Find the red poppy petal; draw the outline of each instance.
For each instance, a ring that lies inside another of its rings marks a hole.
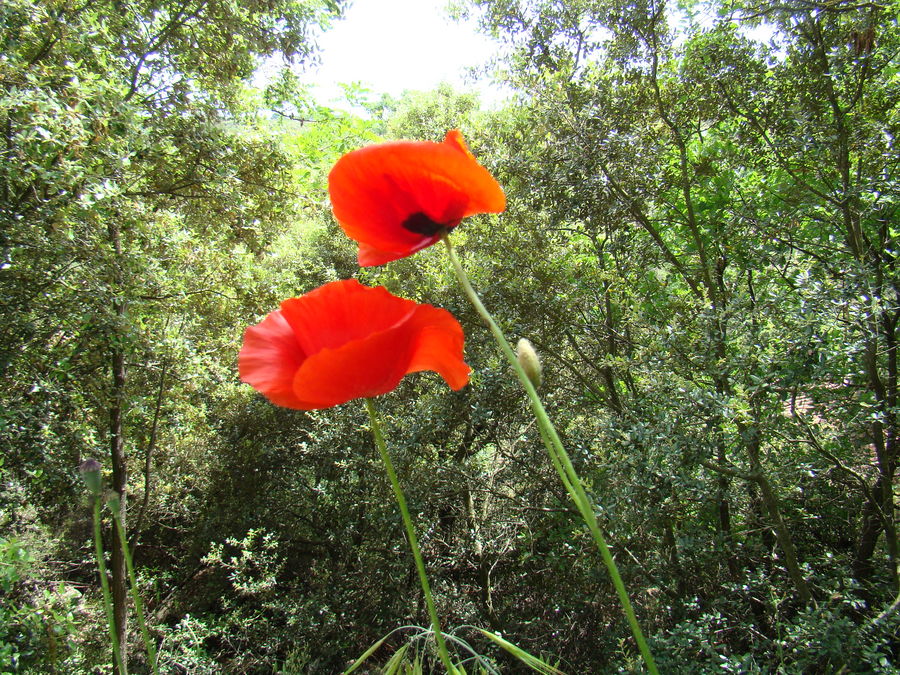
[[[241,381],[249,384],[259,391],[275,404],[285,407],[306,409],[308,404],[297,396],[293,387],[294,376],[306,357],[298,342],[292,329],[279,310],[268,315],[260,324],[248,327],[245,332],[244,341],[238,357],[238,368]]]
[[[388,330],[347,344],[335,349],[326,349],[308,359],[296,374],[293,385],[298,397],[314,401],[319,408],[331,407],[354,399],[378,396],[395,389],[406,373],[413,335],[408,331]]]
[[[408,216],[419,208],[412,195],[396,187],[383,170],[383,163],[398,144],[387,144],[382,146],[369,146],[348,154],[340,159],[329,174],[329,193],[335,217],[348,236],[357,241],[363,241],[382,250],[386,250],[414,245],[421,236],[404,228],[400,225]]]
[[[426,371],[436,371],[453,390],[459,390],[468,383],[471,369],[463,360],[464,333],[458,321],[448,311],[427,305],[420,305],[410,322],[418,323],[419,333],[415,349],[407,369],[407,373]]]
[[[274,403],[290,408],[311,409],[326,408],[357,398],[377,396],[395,388],[406,373],[428,370],[438,372],[453,389],[458,389],[468,382],[469,367],[463,362],[463,331],[456,319],[447,311],[394,296],[382,287],[368,288],[353,280],[331,282],[303,296],[284,301],[281,308],[247,330],[239,358],[240,379],[256,388]]]
[[[366,243],[360,243],[358,253],[358,264],[362,267],[381,265],[407,256],[417,251],[432,245],[440,240],[440,236],[436,236],[425,239],[417,245],[404,251],[396,252],[382,251]]]
[[[378,396],[396,388],[405,374],[428,370],[438,372],[453,389],[459,389],[467,383],[470,370],[463,360],[464,335],[461,326],[448,311],[420,304],[407,319],[385,331],[376,333],[334,349],[323,350],[306,360],[294,378],[294,390],[298,397],[315,402],[317,407],[330,407],[353,399]]]
[[[458,130],[450,131],[443,143],[401,141],[368,146],[344,155],[335,165],[329,176],[329,192],[335,216],[347,235],[363,244],[399,259],[436,242],[437,227],[452,229],[465,217],[479,213],[504,211],[506,203],[505,196],[497,181],[472,156]],[[417,218],[421,221],[408,228],[410,218]]]
[[[382,251],[366,243],[360,243],[358,250],[358,264],[362,267],[381,265],[407,256],[406,252],[390,252]]]
[[[329,178],[330,196],[335,216],[347,235],[353,239],[386,251],[408,252],[410,248],[418,245],[425,235],[402,226],[413,214],[422,214],[437,225],[455,226],[463,216],[468,203],[467,195],[450,179],[435,169],[448,156],[454,156],[456,165],[467,164],[460,153],[440,144],[402,142],[369,146],[344,156],[334,167]]]
[[[352,279],[328,283],[300,297],[287,300],[281,304],[281,311],[293,330],[297,341],[305,353],[311,356],[323,349],[339,347],[349,342],[367,337],[373,333],[388,329],[409,316],[417,306],[415,302],[394,296],[382,287],[369,288]]]
[[[471,152],[461,133],[458,129],[454,129],[447,132],[445,136],[444,143],[455,149],[462,151],[463,153],[474,161],[477,161]]]

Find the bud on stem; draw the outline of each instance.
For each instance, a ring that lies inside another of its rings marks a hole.
[[[101,466],[99,462],[92,458],[88,458],[79,465],[79,471],[88,489],[94,496],[98,496],[101,491]]]
[[[518,343],[516,351],[518,363],[522,368],[535,388],[539,388],[542,382],[542,368],[539,357],[531,343],[526,338],[521,338]]]

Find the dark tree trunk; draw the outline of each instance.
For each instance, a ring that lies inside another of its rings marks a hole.
[[[116,328],[113,337],[110,362],[112,385],[109,406],[109,435],[112,472],[112,488],[119,498],[122,531],[126,533],[127,495],[127,471],[124,440],[123,418],[125,401],[126,372],[124,347],[121,343],[120,329],[125,317],[125,303],[123,299],[118,299],[112,302]],[[115,625],[123,663],[122,673],[114,664],[113,675],[127,675],[127,604],[128,600],[127,585],[127,573],[122,543],[117,528],[113,526],[111,561],[111,589]],[[110,240],[115,253],[112,283],[113,293],[119,293],[122,287],[122,274],[119,265],[122,255],[120,233],[117,224],[111,223],[108,229]]]
[[[122,420],[122,410],[125,375],[124,354],[118,349],[113,351],[112,359],[113,399],[109,412],[110,424],[110,450],[111,454],[113,490],[118,494],[120,503],[120,514],[124,531],[126,512],[126,494],[127,472],[125,460]],[[122,545],[117,528],[113,527],[113,544],[111,554],[111,588],[116,630],[123,662],[127,664],[127,603],[126,568]],[[120,673],[117,667],[113,673]]]
[[[852,566],[853,577],[861,581],[868,580],[873,572],[872,558],[882,529],[881,506],[878,502],[883,490],[883,477],[879,476],[871,493],[871,498],[867,499],[863,506],[861,530],[856,552]]]

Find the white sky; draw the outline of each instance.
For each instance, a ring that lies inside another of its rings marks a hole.
[[[446,15],[447,0],[354,0],[341,19],[320,37],[321,65],[300,76],[305,81],[315,84],[320,101],[325,104],[333,103],[342,96],[337,83],[358,82],[375,92],[399,95],[404,89],[429,90],[444,80],[460,89],[478,88],[485,103],[492,99],[489,82],[475,87],[471,76],[467,76],[466,68],[485,64],[497,49],[488,37],[478,34],[474,25],[455,22]]]
[[[376,94],[387,93],[398,96],[405,90],[430,90],[442,82],[449,82],[462,91],[474,89],[480,93],[482,105],[489,107],[505,99],[508,91],[495,84],[485,75],[478,82],[468,69],[486,64],[500,47],[488,37],[478,33],[474,24],[457,22],[450,19],[446,8],[450,0],[352,0],[343,17],[319,38],[321,65],[299,73],[302,81],[314,85],[315,96],[321,104],[342,107],[344,94],[338,84],[359,83]],[[274,59],[259,70],[255,79],[260,84],[281,64]]]

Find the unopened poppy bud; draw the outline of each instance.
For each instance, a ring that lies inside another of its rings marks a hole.
[[[115,517],[119,517],[121,509],[121,502],[119,494],[114,491],[109,491],[106,496],[106,503],[109,508]]]
[[[95,495],[99,495],[101,490],[101,466],[99,462],[92,458],[88,458],[79,465],[79,470],[86,485],[90,492]]]
[[[526,338],[521,338],[517,345],[517,358],[520,365],[535,388],[539,388],[542,381],[542,368],[539,357],[531,343]]]

